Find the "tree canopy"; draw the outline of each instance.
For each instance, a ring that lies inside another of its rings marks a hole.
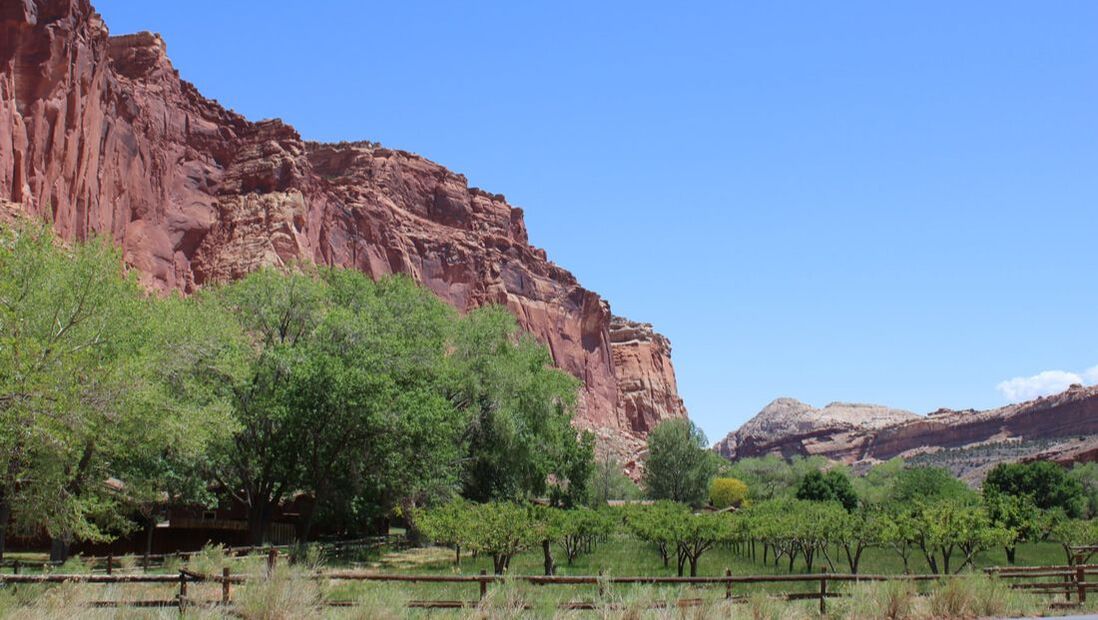
[[[708,449],[708,443],[703,431],[689,419],[675,419],[663,422],[651,431],[648,438],[649,453],[644,475],[644,484],[650,498],[670,500],[696,506],[706,502],[710,482],[718,470],[717,456]]]

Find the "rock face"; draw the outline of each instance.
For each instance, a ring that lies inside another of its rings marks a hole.
[[[668,342],[645,325],[613,321],[607,302],[579,285],[574,275],[548,261],[545,252],[529,245],[522,211],[509,205],[504,197],[469,187],[465,177],[413,154],[368,143],[315,144],[303,141],[294,129],[277,120],[252,122],[205,98],[172,67],[160,36],[148,33],[112,37],[87,0],[0,0],[0,199],[15,204],[22,211],[51,221],[58,234],[71,241],[104,234],[121,244],[125,259],[151,289],[192,291],[206,283],[237,278],[261,266],[304,260],[356,268],[376,277],[396,273],[408,274],[461,310],[494,303],[509,307],[523,326],[548,345],[558,365],[585,382],[576,425],[596,430],[609,450],[627,458],[660,419],[687,415],[676,392]]]
[[[1098,387],[1074,387],[1059,394],[987,411],[968,410],[964,411],[940,410],[925,416],[871,405],[836,404],[817,410],[791,399],[777,399],[738,430],[730,434],[714,447],[720,454],[730,459],[776,454],[788,457],[796,455],[817,455],[850,464],[881,461],[899,456],[948,466],[958,473],[974,479],[996,462],[1041,458],[1066,462],[1089,459],[1098,454]]]
[[[920,419],[917,415],[911,412],[867,404],[832,403],[819,410],[792,398],[780,398],[773,401],[740,428],[716,444],[715,449],[728,459],[777,454],[786,458],[819,454],[833,459],[846,460],[848,451],[858,452],[856,447],[869,435],[884,428]]]

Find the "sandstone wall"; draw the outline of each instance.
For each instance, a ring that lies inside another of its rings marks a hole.
[[[663,418],[687,415],[677,395],[668,341],[647,327],[616,342],[608,302],[578,284],[573,275],[549,261],[544,251],[529,245],[521,209],[511,207],[502,196],[471,188],[463,176],[413,154],[368,143],[317,144],[304,142],[294,129],[277,120],[251,122],[201,95],[173,69],[160,36],[149,33],[112,37],[87,0],[0,0],[0,198],[50,221],[62,237],[75,241],[100,233],[120,242],[126,262],[138,269],[145,284],[153,289],[192,291],[205,283],[239,277],[263,265],[279,265],[302,259],[360,269],[374,277],[395,273],[408,274],[461,310],[492,303],[506,305],[526,328],[548,345],[558,365],[586,383],[576,425],[598,431],[604,449],[628,459],[638,451],[648,430]]]

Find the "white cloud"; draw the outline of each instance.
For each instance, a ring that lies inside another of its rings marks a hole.
[[[1064,391],[1073,384],[1093,384],[1098,383],[1098,365],[1081,373],[1059,370],[1047,370],[1028,377],[1017,377],[1001,382],[996,386],[998,391],[1010,402],[1019,402],[1054,394]]]
[[[1082,376],[1085,382],[1089,384],[1098,384],[1098,366],[1094,366],[1084,372]]]

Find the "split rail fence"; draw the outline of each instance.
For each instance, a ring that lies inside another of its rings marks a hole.
[[[796,592],[772,593],[787,600],[818,600],[821,613],[826,611],[828,599],[845,595],[832,586],[839,584],[878,581],[932,582],[958,577],[938,575],[858,575],[827,573],[795,575],[734,575],[728,569],[723,576],[700,577],[616,576],[511,576],[489,575],[483,571],[478,575],[384,574],[346,570],[317,572],[300,578],[331,581],[396,582],[476,585],[480,598],[471,600],[413,600],[407,605],[414,608],[453,609],[475,607],[487,596],[490,585],[509,580],[544,586],[597,586],[600,600],[567,602],[560,605],[561,609],[581,610],[604,609],[616,605],[603,599],[611,585],[664,585],[724,587],[724,599],[734,602],[745,600],[748,593],[743,586],[753,584],[809,584],[809,588]],[[221,575],[207,575],[181,570],[177,574],[72,574],[22,574],[0,575],[0,585],[58,583],[112,584],[177,584],[177,595],[172,600],[96,601],[90,604],[96,607],[178,607],[181,612],[189,607],[232,607],[234,586],[265,577],[261,575],[232,574],[230,568],[224,568]],[[986,572],[1010,581],[1009,587],[1030,593],[1064,596],[1067,605],[1085,604],[1088,592],[1098,589],[1098,580],[1088,580],[1088,576],[1098,575],[1098,564],[1081,564],[1073,566],[1011,567],[988,568]],[[220,599],[202,599],[192,595],[190,584],[220,584]],[[682,598],[675,601],[653,603],[654,607],[670,605],[681,607],[703,605],[706,599]],[[277,561],[277,550],[268,554],[267,571],[271,571]],[[328,606],[355,606],[355,601],[328,601]]]

